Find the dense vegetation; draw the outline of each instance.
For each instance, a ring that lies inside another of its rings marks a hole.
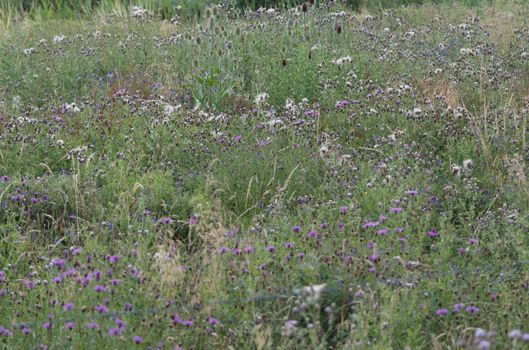
[[[225,349],[456,349],[521,349],[529,347],[528,159],[527,131],[529,112],[529,8],[514,1],[478,2],[478,6],[431,4],[383,9],[328,3],[305,4],[288,9],[245,11],[228,6],[209,6],[192,20],[167,18],[148,8],[126,6],[106,7],[102,0],[96,13],[45,21],[46,15],[4,17],[0,38],[0,349]]]

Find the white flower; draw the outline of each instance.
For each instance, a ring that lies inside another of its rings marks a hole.
[[[339,66],[341,66],[347,63],[353,62],[351,56],[346,56],[341,58],[334,60],[333,63]]]
[[[133,6],[132,9],[132,16],[136,18],[143,18],[143,17],[147,12],[148,11],[140,6]]]
[[[284,336],[290,336],[296,331],[297,327],[298,321],[294,320],[289,320],[285,322],[281,329],[281,334]]]
[[[25,55],[29,55],[35,52],[35,50],[32,46],[31,48],[25,49],[23,51]]]
[[[259,107],[261,106],[265,103],[269,96],[267,93],[261,93],[255,96],[254,102],[258,108]]]
[[[472,160],[471,159],[467,159],[463,161],[462,165],[464,170],[467,171],[471,170],[472,169],[474,164]]]
[[[172,115],[175,111],[175,107],[171,105],[166,105],[164,108],[164,115],[168,116]]]
[[[59,43],[63,41],[64,41],[65,37],[66,36],[60,35],[55,35],[53,38],[53,42],[55,43]]]

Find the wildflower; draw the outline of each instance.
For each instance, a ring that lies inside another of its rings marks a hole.
[[[257,107],[262,107],[268,98],[270,96],[266,93],[261,93],[255,96],[254,102]]]
[[[105,285],[96,285],[94,288],[94,290],[98,293],[100,293],[106,291],[107,289]]]
[[[478,349],[481,350],[486,350],[490,349],[491,345],[490,341],[486,340],[481,340],[478,345]]]
[[[133,305],[129,303],[125,303],[124,308],[126,312],[129,312],[133,310]]]
[[[74,309],[74,304],[72,303],[66,303],[65,305],[64,303],[63,310],[66,311],[70,311]]]
[[[100,328],[98,324],[99,323],[93,322],[92,322],[88,324],[88,328],[94,330],[99,330]]]
[[[108,258],[108,259],[111,264],[115,264],[120,261],[120,256],[116,255],[113,255]]]
[[[367,222],[362,225],[362,226],[364,229],[367,228],[372,228],[377,227],[380,223],[377,221],[373,221],[375,222]]]
[[[440,316],[444,316],[448,314],[450,312],[445,308],[441,308],[436,311],[436,315]]]
[[[466,307],[466,309],[465,309],[467,312],[472,314],[476,314],[480,312],[480,309],[477,307],[473,305],[469,305],[471,306]]]
[[[269,246],[266,248],[268,252],[272,253],[276,251],[276,248],[273,246]]]
[[[165,217],[160,219],[160,223],[166,225],[170,224],[174,221],[173,219],[169,217]]]
[[[292,249],[294,245],[294,244],[290,242],[286,242],[284,245],[284,247],[288,249]]]
[[[294,226],[292,229],[293,232],[295,233],[299,233],[301,231],[301,227],[299,226]]]
[[[351,56],[347,56],[337,59],[334,61],[332,62],[336,65],[341,66],[348,63],[352,62],[352,60]]]
[[[522,332],[520,330],[516,329],[512,330],[508,333],[509,338],[517,339],[522,337]]]
[[[67,323],[65,328],[68,330],[72,330],[75,329],[75,323],[71,322],[69,322]]]
[[[281,331],[282,335],[285,336],[290,336],[296,331],[297,327],[298,321],[294,320],[289,320],[285,322],[286,323],[282,326]]]
[[[122,332],[122,330],[118,328],[110,328],[108,332],[109,335],[112,336],[117,336],[121,334]]]
[[[133,342],[136,344],[142,344],[143,342],[143,338],[139,336],[134,336],[133,338]]]
[[[380,235],[384,236],[388,234],[389,233],[389,229],[385,228],[381,229],[380,228],[377,232],[378,235]]]
[[[457,313],[461,311],[465,306],[465,304],[459,303],[460,304],[456,304],[453,309],[453,311]]]
[[[483,329],[481,328],[477,328],[475,331],[475,337],[478,338],[483,338],[487,336],[487,332]]]
[[[208,322],[212,325],[214,326],[219,324],[219,321],[216,319],[212,317],[208,317]]]
[[[343,215],[347,214],[348,210],[348,207],[344,206],[343,205],[340,209],[340,213]]]
[[[403,211],[403,208],[397,207],[392,208],[390,209],[390,213],[395,214],[399,213]]]
[[[97,306],[96,305],[95,310],[98,312],[104,314],[108,313],[109,310],[108,307],[102,304]]]
[[[439,236],[439,232],[437,230],[433,229],[431,230],[427,233],[427,234],[429,238],[434,238]]]

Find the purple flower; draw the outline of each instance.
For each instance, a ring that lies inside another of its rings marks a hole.
[[[225,252],[229,251],[228,247],[224,246],[223,246],[219,249],[219,253],[222,254],[227,253]]]
[[[5,183],[9,182],[10,178],[8,177],[10,176],[4,175],[0,177],[0,181],[4,182]]]
[[[348,207],[346,206],[342,206],[340,209],[340,213],[343,215],[347,214],[348,210]]]
[[[0,282],[4,282],[6,280],[5,271],[1,270],[0,271]]]
[[[175,221],[173,219],[169,217],[165,217],[160,219],[160,223],[164,224],[165,225],[171,224],[171,223]]]
[[[284,244],[284,247],[288,249],[292,249],[294,245],[293,243],[289,242],[288,242]]]
[[[390,209],[390,213],[395,214],[399,213],[403,211],[403,209],[399,207],[395,207]]]
[[[409,190],[405,192],[407,195],[414,196],[418,194],[420,192],[416,190]]]
[[[133,305],[129,303],[125,303],[124,308],[126,312],[129,312],[133,310]]]
[[[468,238],[468,242],[473,245],[478,243],[478,240],[474,238],[470,238],[469,240]]]
[[[70,311],[74,309],[74,304],[72,303],[66,303],[65,305],[64,303],[63,310],[66,311]]]
[[[469,305],[471,306],[466,307],[466,309],[465,309],[467,312],[472,314],[476,314],[480,312],[480,309],[477,307],[473,305]]]
[[[234,139],[236,142],[240,142],[242,138],[242,135],[238,135],[234,137]]]
[[[99,330],[100,328],[98,324],[99,323],[93,322],[92,322],[88,324],[88,328],[94,330]]]
[[[109,335],[112,336],[117,336],[121,334],[122,332],[122,330],[118,328],[110,328],[108,332]]]
[[[465,304],[461,303],[454,305],[453,311],[457,313],[461,311],[465,306]]]
[[[114,321],[118,327],[118,328],[123,330],[123,328],[124,330],[126,325],[124,321],[118,318],[119,319],[115,319]]]
[[[54,278],[53,281],[54,283],[59,284],[63,281],[63,278],[60,276],[58,276]]]
[[[314,230],[310,230],[307,236],[307,237],[311,238],[315,238],[317,234],[318,233]]]
[[[94,288],[94,290],[98,293],[100,293],[106,291],[107,289],[105,285],[96,285]]]
[[[75,323],[71,322],[68,322],[66,325],[65,329],[66,327],[66,329],[71,331],[71,330],[75,329]]]
[[[299,233],[301,231],[301,227],[299,226],[294,226],[292,229],[293,232],[295,233]]]
[[[380,228],[377,232],[378,235],[380,235],[384,236],[388,234],[389,233],[389,229],[385,228],[381,229]]]
[[[276,248],[273,246],[269,246],[266,248],[268,252],[272,253],[276,251]]]
[[[361,226],[365,229],[368,228],[372,228],[377,227],[380,223],[377,221],[369,221],[365,223]]]
[[[52,328],[52,324],[51,322],[47,322],[43,324],[42,327],[44,329],[50,329]]]
[[[219,321],[216,319],[212,317],[208,317],[208,322],[212,325],[214,326],[219,324]]]
[[[31,333],[31,329],[26,326],[24,326],[21,331],[24,335],[29,335],[27,334]]]
[[[439,234],[437,230],[433,229],[431,230],[430,230],[427,234],[429,238],[434,238],[439,236]]]
[[[457,249],[457,252],[462,255],[466,254],[469,250],[467,247],[461,247]]]
[[[96,305],[95,310],[98,312],[104,314],[108,313],[109,310],[108,307],[102,304],[97,306]]]
[[[440,316],[444,316],[448,314],[450,312],[447,309],[443,308],[436,310],[436,315]]]
[[[522,332],[520,330],[516,329],[512,330],[508,333],[508,335],[509,337],[515,339],[521,338],[522,334]]]
[[[115,264],[119,262],[120,258],[121,257],[117,255],[113,255],[109,257],[108,260],[111,264]]]
[[[136,344],[142,344],[143,342],[143,338],[139,336],[134,336],[133,338],[133,342]]]
[[[189,223],[189,225],[197,225],[199,222],[198,218],[194,215],[190,218]]]

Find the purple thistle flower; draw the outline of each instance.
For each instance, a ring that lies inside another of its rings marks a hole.
[[[314,230],[310,230],[307,236],[307,237],[311,238],[315,238],[317,234],[318,233]]]
[[[294,244],[290,242],[288,242],[284,244],[284,247],[288,249],[292,249],[294,246]]]
[[[381,229],[380,228],[377,232],[378,235],[384,236],[388,234],[389,233],[389,229],[385,228]]]
[[[100,329],[100,325],[99,327],[98,323],[94,322],[92,322],[88,324],[88,328],[94,330],[98,330]]]
[[[379,226],[380,223],[377,221],[369,221],[365,223],[361,226],[365,229],[368,228],[373,228]]]
[[[63,310],[66,311],[70,311],[74,309],[74,304],[72,303],[66,303],[65,305],[64,303]]]
[[[447,309],[443,308],[436,310],[436,315],[440,316],[444,316],[448,314],[450,312]]]
[[[409,191],[404,192],[408,195],[413,196],[415,196],[420,192],[416,190],[407,190]]]
[[[109,257],[108,260],[111,264],[115,264],[119,262],[120,258],[121,257],[117,255],[113,255]]]
[[[229,251],[228,247],[224,246],[223,246],[219,249],[219,253],[222,254],[227,253],[225,252]]]
[[[272,253],[276,251],[276,248],[273,246],[269,246],[266,248],[268,252]]]
[[[457,313],[461,311],[465,306],[465,304],[461,303],[454,305],[453,311]]]
[[[54,283],[59,284],[63,281],[63,278],[60,276],[56,276],[53,280]]]
[[[98,293],[105,292],[107,289],[105,285],[96,285],[94,288],[94,290]]]
[[[160,223],[166,225],[170,224],[175,221],[173,219],[169,217],[165,217],[160,219]]]
[[[469,240],[468,238],[468,243],[469,243],[473,245],[477,244],[478,242],[478,240],[474,238],[470,238]]]
[[[75,329],[75,323],[71,322],[68,322],[65,327],[66,329],[71,331],[71,330]]]
[[[477,307],[473,305],[469,305],[465,310],[469,313],[474,314],[476,314],[480,312],[480,309]]]
[[[52,328],[52,324],[51,322],[47,322],[43,324],[42,327],[44,329],[48,329],[48,330]]]
[[[121,334],[122,332],[122,330],[118,328],[110,328],[108,332],[109,335],[112,336],[117,336]]]
[[[4,182],[5,183],[9,182],[10,178],[8,177],[10,176],[4,175],[0,177],[0,181]]]
[[[129,312],[133,310],[133,305],[130,303],[125,303],[124,308],[126,312]]]
[[[31,329],[26,326],[24,326],[21,331],[24,335],[27,335],[32,332]]]
[[[434,238],[439,236],[439,234],[437,230],[433,229],[431,230],[430,230],[427,234],[429,238]]]
[[[95,310],[98,312],[102,314],[104,314],[108,313],[109,310],[108,307],[102,304],[97,306],[96,305]]]
[[[301,227],[299,226],[294,226],[292,229],[293,232],[295,233],[299,233],[301,231]]]
[[[342,206],[340,209],[340,213],[343,215],[347,214],[348,210],[348,207],[346,206]]]
[[[391,208],[390,211],[391,214],[395,214],[399,213],[403,211],[403,208],[397,207],[393,207],[395,208]]]
[[[136,344],[142,344],[143,342],[143,338],[139,336],[134,336],[133,338],[133,342]]]
[[[219,321],[216,319],[212,317],[208,317],[208,322],[212,325],[214,326],[219,324]]]

